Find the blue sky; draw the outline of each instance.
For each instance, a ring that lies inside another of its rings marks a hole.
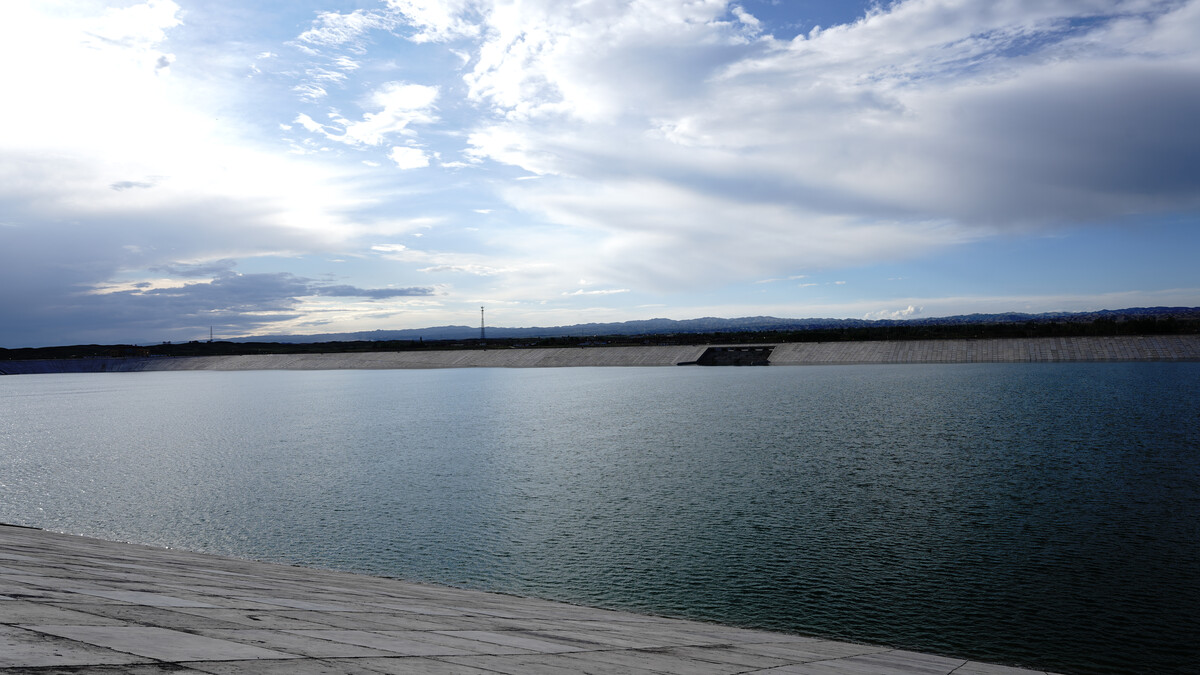
[[[660,317],[744,316],[893,318],[1010,311],[1077,311],[1156,305],[1199,305],[1200,195],[1200,0],[908,0],[888,3],[809,0],[547,0],[171,1],[8,0],[0,26],[4,99],[0,120],[0,346],[163,341],[250,335],[341,332],[474,323],[485,305],[490,326],[541,326]]]

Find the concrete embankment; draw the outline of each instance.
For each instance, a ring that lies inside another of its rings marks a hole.
[[[0,674],[59,673],[215,674],[442,673],[493,675],[500,673],[613,673],[647,675],[668,673],[840,675],[1036,675],[1041,672],[875,646],[584,607],[482,592],[118,543],[0,525]]]
[[[774,350],[770,359],[771,365],[893,364],[912,363],[1039,362],[1140,361],[1200,361],[1200,335],[1178,336],[1138,336],[956,340],[850,342],[846,343],[798,343],[780,344]]]
[[[0,374],[24,374],[70,372],[118,372],[196,370],[257,370],[278,369],[301,370],[360,369],[499,368],[551,367],[668,366],[697,361],[708,350],[708,345],[515,349],[219,356],[167,358],[99,358],[28,361],[0,361]],[[776,344],[769,357],[769,365],[889,364],[922,363],[1138,361],[1200,361],[1200,335],[1146,336],[804,343]]]
[[[707,347],[699,346],[648,346],[592,348],[518,349],[300,354],[289,354],[148,358],[74,359],[0,362],[0,373],[21,374],[68,372],[110,372],[208,370],[269,370],[392,369],[560,367],[645,366],[669,366],[698,359]]]

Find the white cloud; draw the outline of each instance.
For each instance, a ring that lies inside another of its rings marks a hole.
[[[502,250],[487,254],[419,250],[396,245],[395,249],[384,249],[378,246],[373,247],[382,257],[391,261],[421,265],[416,271],[426,274],[436,274],[467,275],[473,277],[503,277],[503,290],[495,290],[490,297],[494,300],[525,300],[532,297],[558,296],[559,292],[545,290],[553,284],[560,284],[555,288],[561,288],[562,277],[567,274],[560,266],[549,264],[525,253]]]
[[[727,3],[716,1],[684,3],[612,2],[601,3],[540,0],[526,3],[484,3],[485,39],[479,48],[473,70],[466,77],[472,99],[491,105],[513,120],[560,115],[591,122],[612,122],[627,114],[643,115],[664,100],[693,94],[716,63],[713,57],[746,42],[740,30],[727,21]]]
[[[334,12],[323,12],[318,15],[313,28],[301,34],[298,38],[301,42],[316,46],[335,46],[355,41],[361,36],[369,31],[377,29],[388,29],[396,25],[395,19],[381,12],[366,11],[361,9],[345,14]]]
[[[237,109],[237,92],[224,77],[241,79],[242,69],[204,68],[193,52],[171,47],[186,15],[173,3],[155,1],[107,11],[93,3],[13,2],[5,4],[5,21],[0,23],[0,60],[17,66],[5,71],[6,105],[0,108],[0,211],[10,223],[0,244],[0,286],[29,289],[24,300],[0,291],[0,304],[10,315],[17,303],[31,325],[55,326],[72,319],[80,309],[72,298],[81,289],[146,276],[147,268],[176,261],[287,254],[333,249],[358,233],[360,226],[346,216],[365,204],[361,193],[347,188],[346,171],[285,156],[271,140],[259,143],[230,111]],[[61,316],[34,320],[27,315],[56,312]],[[176,56],[168,77],[162,64]]]
[[[503,192],[511,206],[559,224],[604,231],[607,241],[592,261],[649,282],[687,284],[697,277],[719,283],[759,271],[779,273],[904,257],[1008,231],[1082,224],[1200,206],[1200,173],[1192,160],[1200,146],[1200,99],[1200,46],[1182,36],[1200,31],[1200,2],[1013,0],[983,4],[968,0],[912,0],[878,7],[857,23],[829,28],[785,42],[745,32],[760,25],[743,8],[716,1],[683,5],[630,2],[479,3],[474,14],[484,27],[467,81],[470,97],[504,117],[478,126],[468,137],[470,158],[506,164],[552,180]]]
[[[321,13],[302,36],[283,46],[248,30],[216,42],[209,5],[137,0],[8,0],[0,32],[7,105],[0,108],[0,276],[8,282],[37,277],[61,290],[158,279],[135,271],[173,259],[202,260],[239,255],[338,255],[455,280],[458,291],[508,302],[581,304],[567,289],[618,289],[633,294],[721,288],[729,282],[788,281],[751,291],[764,297],[821,295],[795,289],[806,276],[852,280],[845,288],[821,280],[829,294],[862,293],[867,285],[839,268],[921,256],[992,236],[1104,224],[1200,209],[1200,88],[1200,0],[910,0],[877,4],[863,20],[781,41],[753,13],[756,3],[607,0],[381,0],[354,11]],[[368,241],[419,235],[428,230],[431,251],[364,250]],[[854,307],[854,316],[906,307],[936,307],[920,298],[886,298]],[[28,250],[48,251],[42,269],[70,269],[57,280],[26,262]],[[311,10],[291,8],[287,25],[312,20]],[[410,173],[371,169],[390,162]],[[247,81],[247,66],[263,68]]]
[[[406,170],[426,167],[430,164],[428,155],[423,151],[417,148],[396,146],[392,148],[388,156],[396,165],[399,169]]]
[[[463,273],[476,276],[492,276],[512,270],[477,264],[442,264],[418,269],[421,273]]]
[[[785,281],[790,281],[803,279],[808,277],[808,275],[791,275],[791,276],[780,278],[763,279],[755,281],[756,284],[764,284],[775,283]]]
[[[324,98],[328,95],[328,91],[324,87],[311,83],[303,83],[293,87],[293,91],[297,92],[301,98],[307,101],[314,102]]]
[[[318,133],[324,133],[324,126],[314,120],[306,114],[300,113],[292,122],[299,124],[308,131]]]
[[[470,0],[387,0],[388,7],[395,12],[411,27],[417,31],[407,37],[415,42],[443,41],[476,36],[480,31],[480,27],[469,18],[475,3]]]
[[[347,79],[347,75],[343,72],[337,71],[333,71],[323,68],[313,68],[306,71],[307,77],[316,82],[322,82],[328,84],[339,84],[343,82]]]
[[[428,124],[436,121],[435,104],[439,94],[439,87],[388,81],[370,94],[364,107],[374,109],[374,112],[365,112],[360,121],[352,121],[335,114],[333,118],[334,125],[322,125],[305,114],[298,115],[295,121],[311,132],[318,133],[331,140],[351,145],[379,146],[390,136],[397,134],[411,136],[416,133],[409,127],[419,124]],[[336,131],[340,126],[341,132]]]
[[[146,2],[122,8],[107,8],[103,14],[88,21],[86,35],[96,41],[86,40],[92,44],[99,46],[103,43],[114,44],[128,48],[149,50],[166,39],[167,31],[181,24],[179,5],[170,0],[148,0]]]
[[[733,14],[749,29],[756,32],[761,29],[762,25],[759,20],[740,6],[735,5],[732,9]]]
[[[506,199],[517,209],[601,238],[575,265],[588,276],[611,279],[622,285],[646,286],[677,291],[715,286],[732,279],[754,279],[764,270],[823,269],[865,263],[895,255],[916,255],[935,245],[970,241],[974,235],[954,226],[937,222],[900,224],[823,214],[785,203],[748,203],[719,189],[702,192],[689,186],[653,180],[610,180],[602,185],[561,178],[519,183],[505,191]]]
[[[869,320],[881,320],[886,319],[895,320],[911,318],[921,314],[922,308],[916,307],[909,305],[906,308],[898,310],[881,310],[865,314],[863,318]]]
[[[567,296],[596,296],[629,293],[631,289],[608,289],[586,290],[581,288],[572,292],[563,292],[562,295]]]

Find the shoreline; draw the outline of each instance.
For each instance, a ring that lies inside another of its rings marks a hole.
[[[673,366],[696,362],[710,347],[762,347],[767,345],[745,343],[724,345],[581,347],[435,351],[414,351],[171,357],[126,357],[0,361],[0,374],[26,374],[211,370],[223,371],[246,370],[421,369],[462,368],[631,367]],[[767,363],[774,366],[887,364],[1169,361],[1200,361],[1200,335],[925,340],[794,343],[775,343]]]
[[[897,675],[1045,675],[1042,671],[894,648],[697,621],[594,608],[553,601],[312,568],[283,565],[57,533],[41,529],[0,525],[0,546],[9,596],[0,633],[6,648],[0,655],[0,673],[51,670],[55,672],[221,673],[436,672],[485,673],[560,672],[648,673],[893,673]]]

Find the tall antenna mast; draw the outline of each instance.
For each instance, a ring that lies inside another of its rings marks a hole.
[[[481,315],[480,334],[480,338],[481,342],[484,341],[485,337],[484,309],[485,307],[481,306]]]

